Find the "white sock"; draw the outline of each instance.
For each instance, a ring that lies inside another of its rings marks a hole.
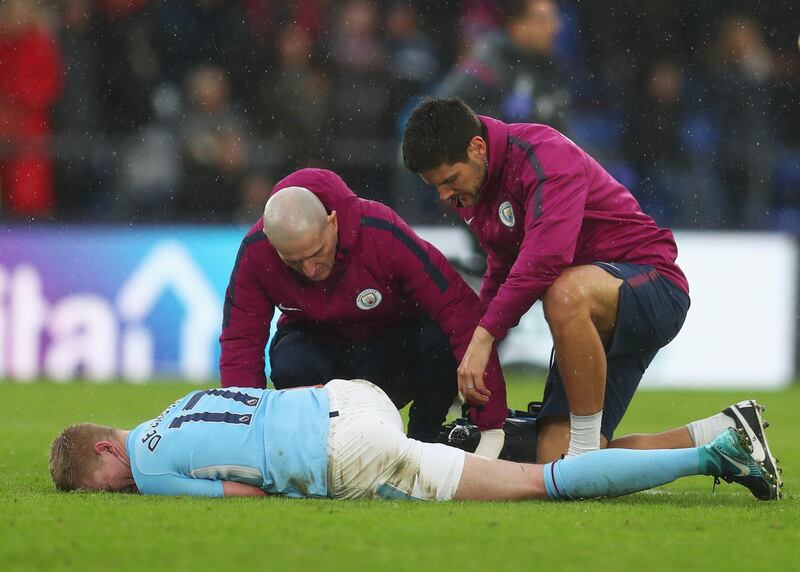
[[[600,436],[602,416],[602,409],[598,412],[591,415],[581,416],[570,413],[570,442],[566,457],[570,457],[580,455],[592,451],[599,450],[600,446]]]
[[[719,413],[707,418],[692,422],[687,425],[687,428],[693,441],[695,448],[712,442],[724,429],[731,427],[735,427],[735,421],[723,413]]]
[[[490,429],[481,431],[481,438],[474,454],[494,459],[498,458],[501,451],[504,445],[505,434],[503,429]]]

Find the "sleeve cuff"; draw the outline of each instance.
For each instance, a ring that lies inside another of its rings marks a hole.
[[[503,327],[495,321],[484,317],[479,321],[478,325],[485,329],[498,341],[506,337],[508,332],[508,328]]]

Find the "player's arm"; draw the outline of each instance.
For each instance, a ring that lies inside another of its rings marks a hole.
[[[545,178],[544,182],[539,181],[531,168],[522,177],[526,192],[525,235],[518,256],[507,277],[488,306],[479,324],[494,339],[503,339],[511,327],[515,326],[533,304],[573,261],[575,251],[584,215],[589,186],[584,158],[565,137],[556,150],[552,150],[555,158],[542,165]]]
[[[269,334],[270,325],[274,312],[274,307],[256,277],[253,259],[247,249],[262,239],[263,234],[259,233],[245,237],[238,252],[225,297],[222,332],[220,339],[221,352],[220,361],[221,386],[255,387],[262,388],[266,386],[265,363],[265,349]]]
[[[500,287],[507,277],[510,270],[509,266],[498,261],[494,256],[487,255],[487,267],[482,279],[479,296],[481,302],[481,306],[484,311],[495,296]]]
[[[266,492],[259,488],[251,485],[232,481],[200,478],[195,478],[173,473],[157,474],[140,477],[140,493],[149,495],[172,496],[226,497],[233,496],[267,496]]]
[[[140,493],[144,495],[171,496],[223,497],[223,481],[201,478],[195,478],[173,472],[166,473],[160,473],[141,475],[137,477],[137,485]]]
[[[267,496],[267,493],[262,489],[258,487],[233,481],[222,481],[223,493],[224,497],[243,496]]]
[[[486,375],[486,367],[490,365],[490,355],[492,350],[496,348],[494,344],[495,339],[484,327],[476,326],[467,349],[460,359],[458,374],[459,387],[480,387]],[[482,280],[479,297],[481,304],[481,313],[485,312],[494,297],[510,272],[510,266],[499,262],[495,257],[487,255],[487,268]]]

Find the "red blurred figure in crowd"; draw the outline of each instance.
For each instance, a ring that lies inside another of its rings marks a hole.
[[[44,23],[44,15],[37,3],[30,0],[7,0],[0,5],[0,186],[2,190],[2,212],[18,216],[38,216],[51,214],[54,204],[52,163],[47,143],[51,132],[50,111],[60,92],[63,72],[62,57],[54,36]]]

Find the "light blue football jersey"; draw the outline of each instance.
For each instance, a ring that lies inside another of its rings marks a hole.
[[[172,495],[223,496],[222,479],[258,486],[269,493],[298,497],[304,496],[323,497],[327,495],[327,445],[329,414],[328,394],[326,388],[302,388],[289,390],[230,388],[196,391],[175,402],[154,419],[141,424],[129,433],[126,443],[134,479],[141,494]]]

